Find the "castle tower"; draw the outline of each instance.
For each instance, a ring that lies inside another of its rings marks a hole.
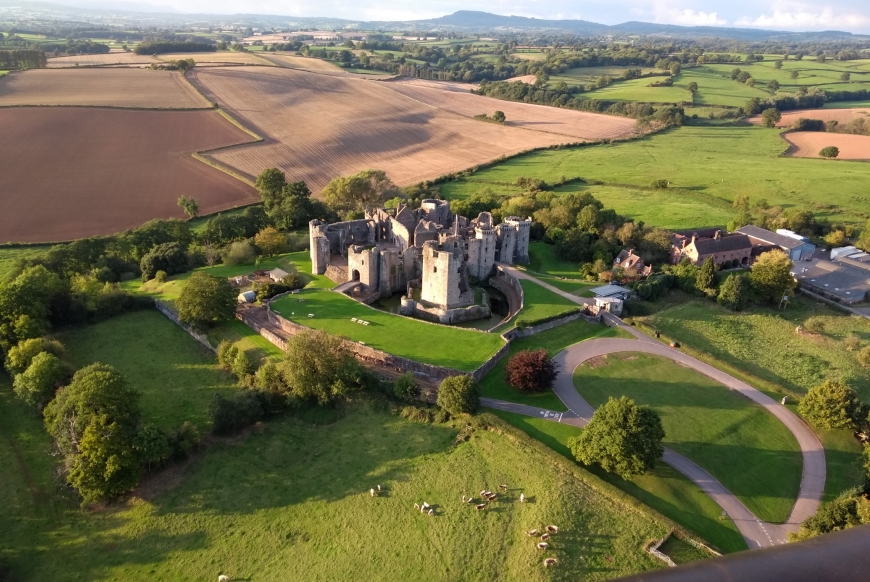
[[[516,231],[516,242],[514,252],[514,262],[524,264],[529,264],[529,246],[530,230],[532,222],[531,219],[521,219],[517,217],[507,217],[505,223],[513,227]]]
[[[516,246],[517,232],[515,227],[507,223],[503,223],[496,226],[497,235],[499,246],[498,260],[502,263],[511,265],[514,264],[514,258]]]
[[[439,251],[437,244],[433,241],[428,241],[423,245],[422,252],[423,260],[421,290],[421,300],[438,306],[447,309],[466,306],[473,302],[473,292],[463,294],[463,274],[462,269],[463,263],[460,257],[455,256],[452,251]]]
[[[312,273],[320,275],[325,273],[329,261],[330,253],[330,242],[326,236],[326,232],[327,225],[319,220],[315,219],[309,222],[310,246],[310,255],[312,266]]]
[[[475,229],[475,239],[480,241],[479,256],[477,264],[477,273],[474,274],[478,280],[485,280],[489,277],[493,270],[496,258],[496,248],[498,244],[498,237],[494,228],[489,224],[479,224]]]

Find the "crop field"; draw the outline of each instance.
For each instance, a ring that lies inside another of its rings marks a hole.
[[[0,481],[3,561],[20,580],[97,581],[205,580],[224,572],[234,579],[289,581],[314,578],[326,580],[463,580],[486,581],[604,580],[663,567],[643,552],[643,544],[668,532],[668,523],[585,471],[570,464],[496,419],[501,432],[477,431],[467,440],[456,443],[456,427],[414,423],[362,404],[333,412],[317,411],[274,419],[247,437],[216,443],[191,463],[150,480],[129,501],[97,511],[82,511],[57,485],[49,440],[39,420],[22,404],[13,399],[7,378],[0,378],[0,412],[5,420],[0,430],[0,461],[9,469]],[[460,495],[507,482],[511,489],[482,513],[460,503]],[[548,552],[539,552],[523,531],[553,523],[561,527]],[[433,517],[421,515],[412,506],[425,500],[437,509]],[[558,557],[559,568],[546,570],[541,565],[544,555]],[[380,483],[385,491],[373,500],[367,490]],[[516,502],[521,491],[533,502]]]
[[[60,334],[59,339],[63,343],[72,362],[79,368],[98,362],[112,365],[142,394],[141,401],[145,421],[154,423],[165,429],[176,429],[184,421],[193,421],[203,433],[208,430],[208,406],[214,392],[230,397],[236,388],[236,380],[232,375],[217,368],[215,355],[193,339],[183,330],[155,309],[150,309],[120,316],[95,324],[76,327]]]
[[[279,167],[293,180],[305,180],[314,191],[319,191],[334,177],[353,173],[368,168],[383,169],[398,184],[403,185],[429,179],[527,149],[569,141],[565,136],[529,131],[476,121],[430,107],[402,96],[379,82],[275,68],[194,69],[192,78],[215,101],[265,138],[266,143],[228,149],[213,154],[215,159],[252,176],[269,167]]]
[[[840,124],[845,124],[855,119],[863,118],[870,121],[870,107],[864,108],[840,108],[808,109],[782,112],[780,121],[775,125],[780,128],[785,128],[791,126],[799,119],[809,119],[825,121],[836,121]],[[761,125],[762,121],[760,115],[749,117],[748,121],[756,125]]]
[[[505,344],[498,334],[481,332],[454,327],[434,324],[370,308],[342,294],[328,290],[306,289],[302,293],[282,298],[272,303],[273,310],[292,322],[312,328],[323,330],[392,354],[422,362],[469,372],[474,370]],[[367,326],[353,322],[352,318],[362,319],[371,323]]]
[[[594,407],[600,407],[610,397],[626,396],[641,404],[647,404],[660,415],[665,432],[664,445],[689,458],[710,472],[762,520],[777,523],[785,522],[797,497],[801,479],[802,458],[796,439],[782,423],[758,405],[701,374],[661,357],[634,353],[623,353],[594,359],[586,362],[574,371],[574,382],[580,394]]]
[[[870,136],[821,132],[790,132],[783,135],[784,139],[792,145],[789,155],[794,157],[809,158],[820,158],[819,152],[823,148],[829,146],[836,146],[839,150],[838,160],[870,160]]]
[[[636,121],[627,118],[521,103],[512,102],[471,94],[468,86],[455,83],[443,83],[432,81],[411,79],[388,82],[386,86],[401,94],[434,107],[469,117],[483,113],[490,115],[498,109],[505,113],[507,126],[558,134],[571,137],[578,141],[625,138],[637,134]]]
[[[91,68],[78,70],[66,69],[61,70],[37,69],[14,73],[0,80],[0,107],[29,105],[36,106],[50,105],[120,107],[160,109],[178,109],[205,108],[209,106],[184,79],[178,72],[144,70],[124,68],[109,68],[99,69]]]
[[[149,55],[138,55],[134,53],[120,52],[112,52],[105,54],[81,54],[72,56],[54,57],[48,57],[47,62],[47,68],[86,67],[119,65],[122,66],[137,66],[135,65],[147,66],[156,61]]]
[[[137,226],[152,218],[184,217],[183,211],[176,204],[180,193],[197,198],[203,215],[257,200],[258,196],[253,188],[192,158],[193,151],[249,141],[250,137],[213,111],[140,111],[87,108],[16,108],[0,109],[0,121],[6,140],[17,145],[0,158],[0,235],[4,242],[52,242],[113,233]]]
[[[267,55],[263,55],[261,60],[267,60],[279,66],[287,68],[306,70],[316,72],[329,73],[338,76],[343,76],[348,75],[344,70],[331,62],[316,58],[284,53],[270,53]]]
[[[498,192],[506,184],[515,184],[518,177],[533,177],[555,184],[561,177],[595,179],[620,188],[614,191],[597,185],[575,183],[559,188],[560,193],[581,190],[592,192],[608,207],[610,194],[617,198],[614,208],[650,225],[691,228],[722,225],[734,212],[730,205],[736,195],[747,195],[752,202],[765,198],[771,205],[812,210],[817,216],[863,225],[870,216],[870,195],[866,189],[870,179],[870,164],[833,164],[823,160],[781,157],[787,146],[776,131],[749,126],[695,127],[685,126],[624,143],[576,147],[536,152],[515,157],[442,187],[442,197],[463,198],[488,187]],[[649,203],[632,201],[628,193],[638,187],[647,188],[657,179],[670,180],[671,188],[647,192]],[[683,213],[680,221],[671,217],[671,203]],[[517,192],[516,187],[508,187],[506,193]],[[694,218],[700,223],[687,224]],[[696,212],[704,207],[708,213]]]
[[[160,54],[155,57],[157,60],[166,62],[175,60],[186,59],[193,59],[199,65],[239,64],[243,64],[267,66],[274,66],[272,63],[258,56],[246,52],[230,51],[217,51],[215,52],[189,53],[174,53]]]
[[[568,86],[582,84],[588,87],[596,81],[600,76],[610,76],[616,79],[621,77],[627,69],[636,69],[640,68],[643,74],[645,74],[656,71],[656,69],[633,66],[596,66],[592,67],[581,67],[570,69],[561,74],[549,75],[550,84],[556,84],[563,80]],[[532,81],[534,83],[535,77],[531,75]]]

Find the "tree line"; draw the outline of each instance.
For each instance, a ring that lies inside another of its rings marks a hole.
[[[208,42],[174,41],[159,40],[143,42],[135,47],[134,52],[140,55],[152,55],[164,53],[189,52],[212,52],[216,51],[216,44]]]
[[[0,50],[0,69],[19,69],[38,68],[45,67],[47,61],[45,53],[40,50]]]

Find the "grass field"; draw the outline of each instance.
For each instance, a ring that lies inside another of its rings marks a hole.
[[[305,326],[326,331],[386,352],[418,361],[465,371],[473,371],[500,348],[504,343],[500,336],[461,328],[432,324],[370,308],[342,294],[323,289],[306,289],[300,294],[282,298],[272,303],[273,310],[288,319]],[[352,322],[351,317],[371,322],[368,327]]]
[[[666,464],[660,462],[655,468],[646,474],[628,481],[595,467],[588,468],[595,474],[612,485],[673,520],[715,546],[722,552],[743,551],[748,547],[731,519],[720,520],[721,509],[709,496],[687,478]],[[581,429],[552,421],[499,411],[491,411],[501,418],[569,459],[574,460],[567,446],[567,440],[579,434]]]
[[[866,346],[870,341],[870,321],[859,317],[846,315],[822,305],[798,297],[785,311],[755,307],[749,312],[734,313],[707,302],[694,301],[664,310],[644,320],[667,336],[760,378],[779,385],[792,395],[799,396],[826,379],[842,379],[854,387],[865,402],[870,400],[870,375],[857,363],[855,352],[846,351],[842,341],[850,333],[856,333]],[[820,317],[826,326],[823,334],[796,333],[796,327],[804,325],[809,317]],[[775,346],[775,349],[758,350],[758,346]]]
[[[193,339],[185,332],[156,310],[136,312],[95,324],[77,327],[59,334],[59,338],[66,348],[70,358],[78,369],[97,361],[112,365],[142,394],[141,403],[144,419],[166,429],[176,428],[186,420],[194,421],[203,433],[208,429],[208,406],[213,393],[230,394],[235,388],[235,378],[216,367],[216,356]]]
[[[579,265],[565,261],[557,257],[555,253],[555,246],[541,242],[532,242],[529,246],[529,269],[538,273],[548,274],[558,277],[578,277]]]
[[[523,350],[546,349],[551,358],[570,345],[584,340],[602,337],[629,337],[627,333],[619,329],[589,323],[583,320],[577,320],[528,337],[517,339],[510,344],[509,353],[495,368],[482,379],[479,385],[482,396],[544,408],[555,411],[566,411],[565,406],[553,392],[531,393],[521,391],[505,383],[504,378],[504,370],[511,355]]]
[[[0,247],[0,281],[5,280],[13,270],[16,260],[34,258],[44,253],[50,249],[50,245],[34,245],[32,246],[10,247]]]
[[[736,195],[748,195],[753,202],[764,198],[772,205],[811,210],[818,215],[832,220],[863,224],[870,216],[870,197],[865,186],[870,182],[870,164],[831,164],[821,160],[778,157],[788,147],[776,131],[744,126],[682,127],[625,143],[569,148],[536,152],[513,158],[445,186],[441,194],[447,198],[463,198],[481,189],[516,183],[517,177],[535,177],[555,184],[562,176],[594,179],[629,189],[633,186],[648,187],[656,179],[668,179],[674,189],[652,192],[648,201],[632,202],[620,193],[624,206],[612,205],[619,210],[653,226],[686,226],[688,215],[701,222],[689,226],[696,227],[719,225],[733,213],[728,207]],[[565,192],[576,188],[595,193],[605,205],[610,206],[609,190],[596,186],[570,185],[559,190]],[[684,212],[686,199],[691,199],[695,209],[678,220],[671,217],[672,210]]]
[[[97,511],[81,512],[55,483],[50,444],[40,423],[25,406],[13,400],[6,377],[0,379],[0,462],[9,469],[0,482],[1,556],[18,580],[203,580],[225,573],[234,579],[281,580],[602,580],[662,567],[642,552],[643,544],[668,532],[666,522],[618,498],[620,494],[582,470],[568,465],[521,435],[477,431],[468,441],[454,444],[457,431],[449,426],[412,423],[362,405],[330,415],[279,418],[247,437],[215,445],[165,483],[146,483],[142,497]],[[460,495],[507,482],[512,489],[483,513],[460,503]],[[523,532],[551,523],[561,526],[544,555]],[[414,510],[413,503],[425,500],[436,508],[437,516],[427,517]],[[558,570],[541,568],[542,555],[558,556]],[[379,482],[386,491],[373,500],[367,490]],[[531,500],[523,505],[515,501],[521,491]]]
[[[709,554],[678,538],[672,536],[660,546],[659,550],[663,553],[671,558],[678,565],[709,558]]]
[[[661,357],[637,354],[617,354],[585,363],[574,372],[575,385],[582,396],[594,407],[600,407],[610,397],[628,396],[640,404],[648,404],[661,416],[666,435],[664,444],[694,461],[712,474],[746,505],[756,516],[765,521],[781,523],[786,520],[797,497],[800,484],[802,461],[799,447],[791,432],[772,415],[721,385],[696,372]]]
[[[578,308],[577,304],[531,281],[523,279],[520,281],[524,294],[523,307],[512,320],[514,324],[519,320],[533,321],[556,316]]]

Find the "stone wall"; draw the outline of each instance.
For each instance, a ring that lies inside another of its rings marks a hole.
[[[204,346],[213,352],[216,352],[216,348],[212,345],[206,336],[198,333],[188,326],[180,322],[178,315],[169,305],[155,298],[154,303],[157,310],[187,332],[192,337]]]
[[[349,279],[348,271],[337,266],[333,265],[327,265],[325,272],[325,276],[335,283],[339,285],[344,283],[348,281]]]
[[[582,319],[590,323],[601,324],[601,315],[593,315],[589,313],[579,312],[575,312],[560,318],[532,327],[521,329],[514,329],[507,332],[502,336],[509,341],[534,335],[577,320]]]

